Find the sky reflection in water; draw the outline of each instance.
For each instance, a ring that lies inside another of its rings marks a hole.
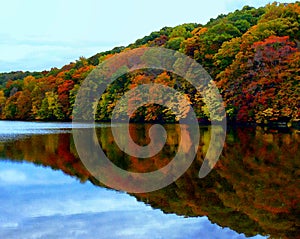
[[[66,175],[59,171],[54,171],[49,168],[39,167],[29,164],[14,163],[2,161],[0,165],[0,205],[0,238],[8,238],[12,239],[21,237],[26,239],[43,238],[121,238],[209,238],[239,239],[246,238],[243,234],[239,234],[227,228],[222,228],[210,222],[207,217],[189,218],[180,217],[174,214],[165,214],[159,210],[155,210],[127,194],[94,186],[90,183],[82,184],[77,180]],[[266,238],[260,236],[251,238]]]

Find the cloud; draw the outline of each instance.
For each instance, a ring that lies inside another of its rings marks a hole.
[[[26,175],[22,172],[15,170],[1,170],[0,173],[0,183],[10,184],[21,183],[26,181],[27,179]]]
[[[70,0],[60,1],[56,0],[50,1],[29,1],[11,0],[2,2],[1,9],[6,9],[0,13],[0,22],[6,23],[1,25],[0,46],[0,72],[19,70],[41,71],[53,67],[60,67],[83,56],[88,57],[102,51],[108,50],[121,45],[127,45],[165,26],[174,26],[185,23],[194,22],[204,24],[211,18],[215,18],[220,14],[224,14],[246,5],[260,6],[273,1],[263,0],[249,0],[243,1],[227,0],[221,1],[217,0],[207,1],[190,0],[179,4],[172,1],[153,0],[150,5],[147,1],[119,1],[115,0],[107,1],[86,0],[86,2]],[[281,2],[294,2],[290,0],[285,0]]]
[[[165,214],[159,210],[155,210],[141,202],[137,202],[136,198],[125,193],[94,186],[90,183],[82,184],[59,171],[53,171],[49,168],[37,167],[31,164],[20,164],[5,162],[0,162],[1,171],[0,196],[0,238],[16,239],[21,237],[28,239],[52,239],[56,238],[65,239],[69,238],[76,239],[83,238],[87,239],[98,238],[128,239],[161,238],[180,239],[184,238],[237,239],[245,239],[244,234],[239,234],[228,228],[222,228],[210,222],[207,217],[187,218],[173,214]],[[255,237],[259,239],[264,237]]]
[[[29,186],[33,186],[42,185],[40,186],[49,185],[63,185],[72,183],[77,181],[70,177],[65,175],[60,171],[54,171],[49,168],[45,168],[37,167],[31,164],[23,163],[11,163],[2,159],[0,162],[0,186],[5,187],[9,189],[13,186],[19,186],[17,187],[25,186],[23,187]],[[43,171],[43,173],[40,172]],[[1,194],[0,197],[1,199]]]
[[[10,228],[2,228],[0,231],[0,237],[14,239],[20,236],[27,239],[46,239],[56,238],[65,239],[70,238],[75,239],[83,238],[88,239],[92,238],[111,239],[116,239],[120,238],[125,239],[163,238],[178,239],[182,239],[186,238],[191,239],[207,238],[214,239],[242,239],[246,238],[243,234],[239,234],[227,228],[222,228],[209,222],[206,217],[198,218],[185,218],[174,215],[165,215],[161,212],[157,210],[153,210],[149,212],[137,211],[109,212],[80,214],[64,216],[55,216],[31,218],[17,224]],[[258,239],[263,237],[257,236],[252,238]]]
[[[51,69],[53,67],[60,67],[76,60],[81,56],[89,57],[99,52],[112,49],[115,43],[108,44],[107,42],[70,42],[44,41],[36,39],[34,40],[25,40],[24,42],[18,41],[7,43],[0,43],[0,72],[4,72],[16,70],[29,71],[39,71]]]

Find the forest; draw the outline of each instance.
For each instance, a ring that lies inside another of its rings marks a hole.
[[[289,125],[300,123],[300,50],[300,2],[281,4],[275,2],[264,7],[258,8],[247,6],[226,15],[222,14],[203,25],[195,23],[188,23],[173,27],[165,27],[146,36],[125,47],[117,47],[109,51],[99,53],[89,58],[82,57],[60,68],[54,68],[40,72],[20,72],[0,73],[0,118],[10,120],[70,121],[77,93],[83,81],[92,70],[100,63],[119,53],[141,47],[162,47],[180,52],[194,59],[206,69],[221,93],[224,102],[228,121],[240,123],[269,124],[273,122],[283,122]],[[139,70],[125,75],[110,85],[103,94],[97,106],[95,118],[98,121],[110,121],[113,109],[120,98],[127,91],[138,85],[152,82],[167,85],[182,93],[188,99],[200,122],[209,122],[210,116],[201,96],[195,93],[195,88],[184,79],[170,72]],[[152,122],[157,121],[171,123],[178,120],[171,111],[159,105],[154,104],[141,107],[130,117],[134,122]]]

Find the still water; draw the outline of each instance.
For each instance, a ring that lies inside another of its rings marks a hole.
[[[131,194],[110,189],[93,177],[80,160],[77,154],[72,135],[72,123],[48,123],[0,121],[0,238],[14,239],[53,238],[203,238],[215,239],[272,238],[299,238],[300,232],[300,149],[300,132],[289,128],[285,131],[257,128],[228,128],[225,145],[220,159],[211,173],[202,180],[197,177],[210,141],[210,127],[200,127],[200,143],[196,157],[190,168],[175,182],[167,187],[151,193]],[[105,124],[98,124],[97,129],[98,141],[109,159],[121,168],[135,172],[149,172],[167,165],[176,153],[180,128],[177,124],[164,126],[168,134],[166,144],[160,153],[148,159],[140,159],[126,155],[115,144],[110,126]],[[130,129],[133,140],[140,145],[147,145],[147,125],[131,124]]]

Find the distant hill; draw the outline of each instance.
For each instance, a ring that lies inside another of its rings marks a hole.
[[[44,75],[40,72],[33,72],[25,71],[27,72],[19,71],[13,71],[15,72],[5,73],[0,73],[0,86],[1,84],[4,88],[8,80],[16,81],[15,80],[23,79],[28,76],[31,75],[35,77],[36,78],[42,77]]]
[[[195,23],[190,23],[172,27],[165,27],[125,47],[116,47],[109,51],[99,53],[89,58],[80,57],[77,61],[66,65],[60,69],[53,67],[50,71],[38,72],[13,72],[0,74],[0,115],[2,119],[31,120],[71,120],[73,107],[77,92],[81,83],[90,72],[101,62],[116,54],[126,50],[146,46],[162,47],[182,52],[198,61],[208,72],[212,77],[220,91],[226,106],[228,121],[267,124],[277,122],[294,123],[300,121],[300,90],[299,83],[300,55],[299,51],[300,33],[300,2],[286,4],[273,3],[257,9],[247,6],[226,15],[223,14],[203,25]],[[112,111],[119,98],[134,85],[144,82],[159,82],[173,87],[187,96],[200,120],[209,121],[209,115],[201,97],[195,94],[195,89],[183,79],[169,72],[156,72],[156,75],[148,71],[137,71],[123,77],[109,86],[98,105],[96,119],[100,121],[109,121]],[[169,111],[158,105],[148,105],[137,110],[132,117],[132,121],[145,122],[155,121],[168,122],[176,121],[175,116]]]

